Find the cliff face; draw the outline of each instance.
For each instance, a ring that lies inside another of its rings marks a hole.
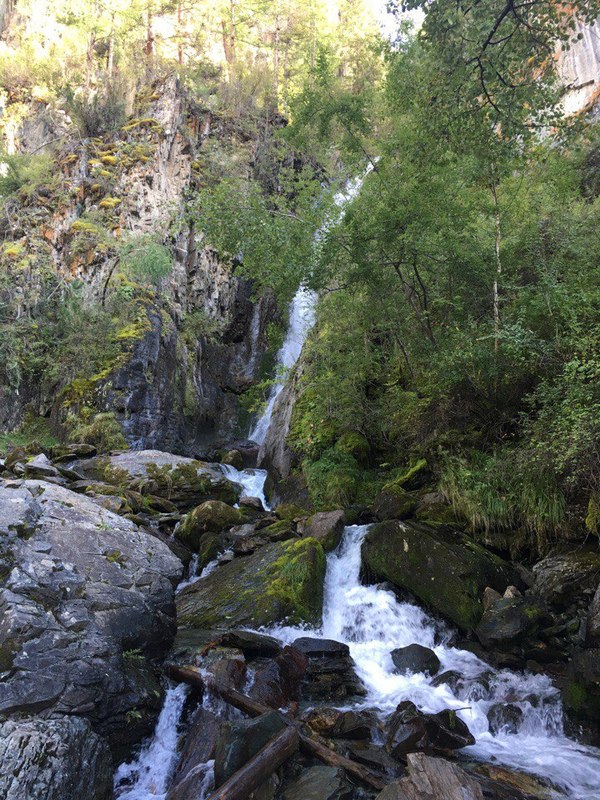
[[[573,44],[569,50],[561,53],[559,57],[560,61],[559,75],[566,90],[563,100],[564,112],[569,115],[584,110],[590,110],[596,118],[600,113],[600,20],[592,26],[578,24],[576,34],[580,34],[581,38]]]
[[[268,293],[256,298],[250,281],[236,276],[232,267],[203,245],[202,237],[186,214],[186,194],[202,178],[202,151],[233,137],[228,122],[190,102],[174,77],[148,92],[144,107],[116,133],[79,142],[68,136],[70,119],[38,104],[18,128],[5,132],[6,144],[19,152],[43,151],[48,141],[66,134],[69,143],[60,150],[51,184],[7,200],[2,226],[5,243],[0,259],[9,280],[1,282],[0,293],[5,319],[39,318],[39,325],[45,325],[42,303],[54,294],[65,294],[76,283],[82,288],[86,303],[100,307],[115,284],[126,292],[128,283],[119,272],[118,245],[126,238],[152,236],[166,243],[175,257],[168,276],[161,279],[157,290],[139,298],[135,330],[122,333],[123,353],[89,388],[95,411],[114,411],[131,446],[191,451],[215,438],[231,437],[239,431],[239,397],[256,381],[267,346],[266,325],[277,313],[274,300]],[[19,424],[27,408],[58,423],[64,415],[63,386],[40,392],[39,385],[0,388],[0,428],[11,429]],[[185,328],[190,317],[198,321],[191,331]]]

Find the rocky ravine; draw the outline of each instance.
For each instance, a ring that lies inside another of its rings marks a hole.
[[[344,511],[308,515],[301,508],[283,505],[269,513],[256,498],[240,497],[241,487],[228,480],[220,467],[158,451],[137,451],[96,457],[92,448],[72,446],[49,456],[14,451],[5,462],[0,482],[0,539],[2,546],[2,597],[0,702],[3,765],[0,797],[90,798],[106,800],[112,796],[112,770],[151,729],[162,699],[161,665],[164,659],[199,670],[216,692],[242,691],[264,711],[254,722],[233,722],[200,704],[186,726],[187,737],[172,779],[169,800],[193,800],[206,776],[206,763],[216,759],[216,781],[225,781],[281,729],[281,718],[270,709],[287,708],[309,738],[316,737],[333,753],[367,769],[385,789],[381,800],[437,797],[435,786],[445,784],[448,798],[546,798],[548,789],[532,778],[497,767],[492,769],[462,759],[460,767],[438,758],[473,742],[470,730],[450,710],[428,715],[407,701],[383,721],[370,711],[338,711],[366,694],[346,644],[299,635],[289,644],[239,628],[319,621],[322,609],[325,554],[339,544],[345,522]],[[501,666],[553,667],[562,656],[555,644],[573,614],[587,621],[587,633],[574,632],[572,666],[563,672],[567,699],[582,719],[593,717],[597,694],[597,554],[555,555],[536,566],[533,575],[526,576],[469,540],[439,527],[389,520],[371,528],[363,552],[365,569],[455,622],[472,641],[461,643]],[[256,796],[271,798],[366,798],[378,793],[343,767],[297,755]],[[392,653],[397,670],[437,672],[440,663],[428,648],[413,646]],[[206,565],[217,556],[219,565],[205,578],[174,593],[186,564]],[[512,724],[504,712],[491,725]]]

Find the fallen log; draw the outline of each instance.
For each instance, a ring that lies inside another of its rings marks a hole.
[[[294,727],[298,732],[300,747],[303,751],[315,756],[329,765],[343,768],[355,778],[380,791],[386,786],[387,782],[378,775],[363,765],[342,756],[298,729],[298,723],[282,714],[287,725]],[[210,686],[224,701],[252,717],[255,717],[273,710],[236,690],[216,685]],[[207,687],[200,674],[195,669],[173,665],[167,665],[165,669],[168,676],[177,681],[184,682],[202,691]]]
[[[291,726],[286,728],[279,734],[268,742],[259,752],[209,796],[208,800],[247,800],[251,793],[266,781],[270,775],[298,750],[299,742],[299,736],[295,727]]]

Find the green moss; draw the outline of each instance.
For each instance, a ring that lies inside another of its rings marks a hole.
[[[94,415],[90,421],[86,423],[74,426],[71,431],[71,438],[84,443],[93,445],[97,448],[99,452],[108,452],[112,450],[122,450],[127,448],[127,442],[123,435],[120,425],[113,412],[102,412]]]
[[[279,604],[288,609],[287,617],[291,623],[303,622],[318,622],[322,610],[323,582],[326,564],[326,558],[322,547],[318,541],[312,537],[284,544],[285,553],[267,569],[270,579],[266,596],[276,599]]]
[[[32,415],[27,415],[22,425],[12,432],[0,433],[0,454],[3,455],[14,448],[19,446],[26,447],[35,441],[39,443],[41,449],[49,449],[58,444],[58,440],[51,428],[49,421],[45,418]]]
[[[599,497],[597,494],[593,494],[589,499],[585,521],[586,528],[591,534],[598,535],[600,532],[600,506]]]
[[[286,522],[291,522],[295,520],[306,516],[306,511],[299,506],[292,503],[285,503],[280,505],[275,509],[275,513],[278,519],[288,521]]]
[[[241,512],[227,504],[217,500],[208,500],[195,508],[183,518],[177,530],[177,537],[193,550],[198,551],[201,538],[208,532],[221,532],[241,523],[243,519]]]
[[[122,203],[122,199],[115,197],[106,197],[99,203],[99,207],[103,209],[114,209]]]
[[[402,473],[384,486],[384,490],[396,487],[404,487],[409,488],[415,484],[415,482],[420,483],[419,479],[428,467],[426,459],[420,459],[406,471]]]
[[[364,435],[355,431],[348,431],[340,436],[335,444],[335,450],[342,453],[354,457],[359,464],[365,465],[368,463],[370,455],[370,446],[368,441]]]

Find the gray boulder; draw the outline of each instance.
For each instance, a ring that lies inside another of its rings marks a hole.
[[[316,538],[322,545],[325,552],[327,552],[335,549],[341,540],[343,534],[345,523],[345,515],[342,509],[328,512],[320,512],[316,513],[307,519],[301,521],[298,525],[298,531],[304,536],[310,536]]]
[[[174,587],[181,576],[182,565],[165,544],[128,520],[105,509],[88,498],[55,485],[37,481],[0,482],[0,549],[2,565],[0,594],[0,714],[35,713],[45,716],[76,715],[88,717],[96,731],[113,738],[112,743],[126,748],[152,728],[155,710],[160,702],[160,688],[148,659],[162,655],[171,643],[175,630]]]
[[[390,653],[396,670],[400,673],[408,672],[413,673],[428,673],[433,676],[439,671],[440,665],[440,661],[434,651],[419,644],[414,643],[402,648],[397,648]]]
[[[0,796],[5,800],[24,800],[38,798],[45,800],[66,800],[71,797],[80,800],[110,800],[112,796],[112,763],[109,749],[105,741],[93,732],[89,723],[81,718],[72,717],[49,720],[33,719],[6,722],[0,726]]]
[[[376,800],[441,800],[483,800],[484,796],[480,784],[457,765],[443,759],[435,758],[418,753],[408,754],[408,776],[396,782],[389,785],[377,796]]]
[[[145,495],[153,495],[168,499],[177,506],[180,511],[186,511],[209,499],[215,499],[231,504],[236,503],[242,488],[227,479],[218,466],[157,450],[134,450],[105,456],[100,456],[71,463],[69,467],[91,478],[108,483],[123,489],[130,489]]]

